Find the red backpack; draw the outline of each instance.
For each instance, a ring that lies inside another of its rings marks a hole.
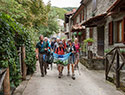
[[[64,48],[62,46],[61,48],[59,47],[57,48],[55,53],[59,54],[60,55],[64,55]]]

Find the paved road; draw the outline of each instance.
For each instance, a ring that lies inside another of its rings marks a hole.
[[[116,89],[114,85],[106,81],[105,81],[103,72],[101,70],[100,72],[94,71],[90,71],[84,67],[85,66],[80,65],[80,71],[81,75],[79,75],[78,70],[75,71],[76,75],[76,80],[72,80],[71,76],[69,77],[66,76],[67,72],[66,71],[66,67],[64,70],[63,74],[64,74],[62,78],[60,79],[58,79],[58,74],[56,65],[54,65],[53,70],[49,70],[48,73],[48,75],[43,78],[44,77],[40,77],[40,73],[39,68],[37,71],[33,76],[29,82],[26,88],[23,93],[23,95],[125,95],[121,92],[117,90]],[[38,65],[37,69],[39,67]]]

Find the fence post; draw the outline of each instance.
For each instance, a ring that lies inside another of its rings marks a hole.
[[[6,73],[3,84],[4,95],[10,95],[10,85],[9,72],[9,66],[6,71]]]
[[[25,80],[26,79],[27,67],[26,69],[25,58],[25,46],[23,46],[21,47],[22,55],[22,62],[21,60],[22,64],[22,79]]]
[[[108,79],[108,73],[107,75],[108,67],[108,60],[106,56],[105,61],[105,76],[107,81]]]
[[[116,87],[119,88],[120,86],[120,70],[118,70],[120,65],[118,64],[120,64],[119,60],[120,62],[119,58],[119,54],[117,49],[117,56],[116,69]]]

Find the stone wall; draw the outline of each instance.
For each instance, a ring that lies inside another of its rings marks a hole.
[[[94,10],[95,16],[105,13],[112,5],[116,0],[97,0],[97,8],[95,11]],[[104,40],[105,38],[104,43],[104,49],[110,49],[114,47],[114,45],[110,45],[109,47],[108,34],[108,23],[112,21],[114,19],[112,17],[108,17],[106,20],[106,22],[104,25],[105,30],[104,28],[105,37]],[[92,46],[89,47],[89,50],[90,48],[93,52],[94,53],[98,54],[97,53],[97,27],[93,27],[93,38],[95,42],[94,42]],[[86,19],[87,20],[91,18],[92,18],[93,12],[92,14],[92,9],[93,3],[92,5],[92,0],[89,0],[91,1],[87,3],[86,7],[85,11],[86,10],[85,12],[87,12],[86,15],[87,16]],[[86,38],[89,38],[89,28],[86,28]]]
[[[125,14],[116,14],[118,15],[114,17],[114,18],[110,16],[108,18],[107,16],[105,27],[105,49],[112,49],[116,46],[124,46],[124,44],[122,43],[116,43],[115,41],[116,37],[115,39],[116,35],[117,34],[115,34],[117,30],[116,27],[116,21],[122,20],[123,18],[124,16],[125,18]],[[112,21],[113,21],[113,25],[114,25],[113,29],[114,35],[114,44],[113,45],[109,45],[109,40],[108,31],[109,29],[108,24]]]

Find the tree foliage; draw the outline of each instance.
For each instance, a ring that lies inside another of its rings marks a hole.
[[[59,27],[58,23],[57,18],[63,19],[64,18],[63,13],[65,13],[65,10],[63,10],[56,8],[52,8],[50,2],[46,5],[41,1],[43,0],[0,0],[0,12],[1,10],[0,17],[0,61],[0,67],[5,68],[9,66],[10,68],[10,80],[12,85],[18,86],[21,80],[20,66],[19,61],[18,50],[20,46],[25,45],[26,49],[26,59],[25,61],[28,68],[28,74],[33,73],[35,70],[35,66],[36,62],[35,57],[35,52],[34,48],[39,35],[42,34],[45,36],[49,37],[51,35],[55,32],[58,32]]]
[[[50,4],[48,3],[49,4],[45,6],[43,2],[41,1],[43,0],[0,0],[0,11],[4,12],[8,14],[17,21],[27,27],[36,27],[40,25],[40,24],[44,24],[45,26],[46,22],[48,13],[50,10]]]
[[[67,13],[67,10],[63,9],[64,8],[52,7],[52,11],[56,11],[55,12],[58,18],[64,20],[64,14]]]

